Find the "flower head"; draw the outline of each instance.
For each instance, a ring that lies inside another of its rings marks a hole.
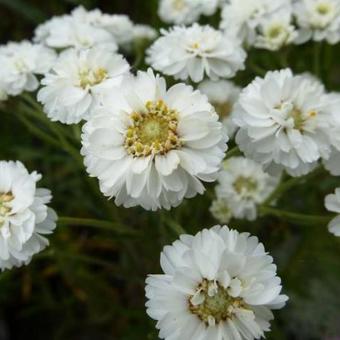
[[[82,153],[85,157],[85,164],[90,175],[99,178],[101,191],[107,196],[115,198],[115,203],[127,207],[139,205],[149,210],[155,210],[162,207],[168,209],[181,203],[184,198],[190,198],[205,190],[200,180],[210,182],[215,180],[223,158],[227,139],[224,135],[222,126],[207,99],[189,86],[180,83],[167,90],[164,78],[156,77],[150,69],[148,72],[139,72],[136,77],[128,76],[123,81],[121,88],[103,99],[101,107],[97,109],[95,114],[84,126]]]
[[[311,38],[316,41],[327,40],[328,43],[335,44],[340,41],[340,0],[299,0],[294,3],[294,11],[300,31],[299,41],[303,42]]]
[[[267,166],[274,166],[284,168],[293,176],[298,176],[309,172],[321,157],[329,154],[331,142],[329,132],[332,125],[332,106],[329,96],[324,92],[324,88],[308,77],[304,76],[294,76],[289,69],[279,71],[268,72],[264,78],[257,78],[247,87],[242,91],[235,113],[234,121],[240,128],[235,139],[243,152],[244,151],[247,157]]]
[[[325,206],[328,211],[334,212],[338,214],[329,224],[328,227],[329,231],[336,236],[340,236],[340,188],[337,188],[334,194],[327,195],[325,199]]]
[[[237,39],[227,36],[209,26],[201,26],[195,24],[190,27],[175,27],[168,31],[164,30],[161,32],[163,36],[156,40],[147,52],[148,54],[147,62],[155,69],[164,73],[164,74],[173,76],[177,79],[185,80],[189,78],[196,82],[200,82],[203,78],[205,74],[212,80],[216,80],[221,77],[230,78],[234,76],[238,70],[243,69],[246,55]]]
[[[35,172],[29,174],[27,170],[22,163],[9,161],[0,161],[0,266],[1,270],[7,269],[29,263],[33,255],[41,251],[49,244],[47,239],[43,235],[52,233],[56,225],[56,215],[54,211],[46,206],[51,200],[51,195],[49,189],[36,189],[36,183],[40,180],[41,176]]]
[[[0,60],[1,66],[0,75],[3,92],[3,94],[18,95],[24,91],[33,91],[37,89],[39,84],[36,75],[40,75],[49,71],[55,61],[56,55],[53,51],[41,45],[36,45],[26,41],[19,42],[21,43],[12,42],[0,47]]]
[[[214,107],[216,111],[227,130],[228,136],[232,137],[236,131],[237,128],[233,121],[232,117],[234,109],[234,106],[238,99],[241,90],[236,85],[229,81],[224,80],[214,81],[206,80],[199,84],[198,88],[203,94],[207,95],[209,101]]]
[[[38,93],[38,99],[44,106],[44,110],[51,120],[69,124],[77,123],[83,119],[88,119],[92,110],[101,94],[113,86],[119,84],[122,79],[123,75],[129,71],[129,66],[123,57],[117,54],[112,54],[110,50],[99,48],[79,51],[74,49],[68,50],[62,53],[52,69],[41,82],[43,86]]]
[[[279,181],[280,177],[278,176],[271,176],[265,172],[259,164],[249,159],[242,157],[234,157],[225,161],[223,169],[220,173],[218,180],[218,184],[216,187],[216,194],[218,199],[222,199],[226,202],[233,217],[238,218],[245,218],[249,220],[255,220],[257,213],[257,205],[263,203],[275,189]]]
[[[160,338],[168,340],[197,339],[207,339],[211,340],[226,339],[257,339],[264,336],[264,332],[271,330],[269,321],[273,319],[272,309],[278,309],[284,306],[288,297],[280,294],[282,288],[280,279],[276,274],[276,267],[271,256],[266,253],[263,246],[256,237],[252,237],[247,233],[240,233],[235,230],[231,230],[226,227],[216,226],[209,230],[205,229],[194,236],[183,235],[170,246],[166,246],[161,255],[161,264],[164,274],[160,275],[150,275],[146,281],[147,312],[150,317],[156,320]]]

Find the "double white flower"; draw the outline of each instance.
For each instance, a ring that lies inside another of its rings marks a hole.
[[[62,53],[49,73],[45,75],[41,82],[43,86],[38,93],[38,101],[44,105],[44,110],[52,121],[59,121],[63,123],[70,124],[77,123],[84,119],[88,119],[94,107],[98,102],[102,94],[109,89],[120,84],[123,77],[129,70],[129,66],[123,57],[108,50],[101,48],[92,48],[94,49],[80,50],[70,49]]]
[[[206,97],[184,84],[177,84],[167,90],[165,80],[157,76],[150,70],[146,72],[138,72],[136,77],[130,75],[124,79],[120,90],[116,89],[107,96],[90,120],[84,126],[82,140],[83,145],[82,153],[85,157],[85,164],[90,175],[98,177],[101,190],[106,196],[115,197],[115,203],[127,207],[139,205],[149,210],[155,210],[161,208],[169,209],[180,204],[184,198],[189,198],[205,191],[201,181],[211,182],[216,179],[226,148],[227,138],[224,134],[222,125]]]
[[[218,180],[218,184],[216,187],[216,192],[217,200],[213,202],[211,209],[212,214],[222,223],[227,223],[231,217],[250,220],[255,220],[257,215],[257,206],[265,201],[278,185],[280,178],[279,176],[271,176],[265,172],[259,164],[249,159],[242,157],[234,157],[223,162],[223,169],[220,173]]]
[[[205,340],[258,339],[264,336],[264,332],[270,331],[270,322],[273,318],[272,309],[278,309],[283,307],[288,299],[286,295],[280,295],[282,287],[280,278],[276,275],[276,267],[273,263],[273,258],[266,253],[263,244],[259,243],[258,239],[247,233],[240,233],[235,230],[231,230],[226,227],[216,226],[209,230],[205,229],[194,236],[183,235],[170,246],[166,246],[161,255],[161,265],[164,275],[150,275],[146,281],[147,312],[150,317],[156,320],[160,338],[167,340],[177,340],[196,339]]]
[[[156,40],[147,52],[148,56],[147,61],[153,68],[167,75],[173,76],[177,79],[185,80],[189,78],[195,82],[201,82],[205,75],[214,81],[220,78],[229,78],[234,77],[237,71],[244,69],[244,63],[247,55],[241,46],[241,42],[236,38],[225,35],[221,32],[209,26],[202,26],[195,24],[190,27],[180,27],[176,26],[168,31],[162,30],[162,36]]]
[[[11,42],[6,45],[0,47],[0,62],[1,66],[0,71],[0,98],[5,99],[7,94],[15,96],[20,94],[24,91],[33,91],[37,89],[39,85],[37,75],[41,75],[47,72],[52,66],[57,55],[51,50],[41,45],[33,44],[27,41],[23,41],[19,43],[15,42]]]
[[[29,263],[33,255],[44,249],[49,243],[47,239],[41,235],[51,234],[56,226],[56,221],[57,217],[54,211],[47,206],[52,197],[50,191],[46,189],[37,189],[36,184],[42,177],[35,172],[29,174],[27,170],[21,162],[12,162],[0,161],[0,269],[3,270]]]
[[[334,194],[327,195],[325,199],[325,205],[326,209],[332,212],[339,214],[329,223],[328,227],[329,231],[336,236],[340,236],[340,188],[337,188]]]
[[[309,77],[303,76],[294,76],[290,69],[280,71],[268,72],[264,78],[257,78],[242,91],[237,107],[234,121],[240,128],[236,137],[236,142],[247,157],[267,166],[284,169],[293,176],[303,175],[311,171],[321,157],[329,158],[331,144],[331,137],[334,126],[334,98],[324,92],[324,88]]]

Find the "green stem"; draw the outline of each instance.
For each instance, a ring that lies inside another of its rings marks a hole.
[[[58,219],[58,223],[62,225],[70,225],[85,226],[100,229],[111,231],[113,231],[119,234],[130,235],[136,235],[138,234],[134,231],[110,221],[101,220],[95,219],[80,218],[72,217],[59,217]]]
[[[317,225],[315,224],[327,225],[333,217],[334,216],[329,216],[309,215],[281,210],[266,206],[261,206],[259,209],[261,215],[264,216],[273,216],[293,222],[303,225]]]
[[[225,156],[225,159],[228,159],[235,156],[239,155],[241,152],[238,146],[236,146],[234,147],[227,152]]]

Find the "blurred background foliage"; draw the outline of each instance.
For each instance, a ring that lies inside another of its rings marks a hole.
[[[29,266],[0,273],[0,340],[15,339],[93,339],[97,340],[114,339],[124,340],[157,339],[154,323],[145,315],[144,281],[147,273],[160,273],[159,254],[163,246],[174,241],[183,230],[192,233],[215,224],[208,210],[213,193],[213,187],[208,188],[207,194],[185,202],[170,212],[149,213],[137,208],[127,209],[117,208],[99,193],[96,182],[88,178],[77,154],[80,145],[65,145],[57,134],[62,125],[54,124],[52,134],[34,117],[19,115],[18,105],[14,99],[1,106],[0,135],[0,159],[15,159],[23,161],[30,170],[37,169],[44,175],[41,185],[50,188],[54,195],[53,206],[60,216],[103,219],[113,221],[98,228],[65,218],[51,238],[51,247],[35,257]],[[248,231],[257,235],[274,257],[284,284],[284,290],[291,298],[286,308],[275,313],[276,318],[266,339],[314,339],[335,340],[340,338],[340,240],[328,233],[325,225],[299,225],[274,217],[265,217],[254,222],[232,221],[231,226],[241,231]],[[53,16],[65,13],[80,4],[89,9],[98,7],[107,13],[126,13],[135,22],[161,27],[157,14],[157,0],[102,0],[68,0],[0,0],[0,41],[30,39],[37,24]],[[243,86],[266,70],[289,66],[297,72],[312,71],[322,77],[328,89],[340,91],[339,47],[323,46],[310,44],[278,52],[251,51],[246,71],[239,74],[236,81]],[[280,199],[280,207],[286,210],[324,215],[323,197],[339,186],[340,181],[321,171],[308,181],[300,181]],[[39,130],[55,141],[49,144],[39,135]],[[67,126],[70,133],[80,133]]]

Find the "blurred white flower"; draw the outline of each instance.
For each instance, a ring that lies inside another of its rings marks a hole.
[[[233,339],[257,339],[264,337],[264,333],[270,330],[270,321],[274,318],[271,310],[283,308],[289,297],[280,294],[282,289],[281,281],[276,272],[276,267],[273,263],[273,258],[266,253],[263,245],[256,237],[220,226],[216,226],[209,230],[205,229],[194,236],[188,235],[183,235],[170,246],[166,246],[163,250],[160,262],[164,275],[149,275],[146,281],[147,313],[153,319],[157,320],[156,326],[159,330],[159,338],[167,340],[202,339],[208,340]]]
[[[228,200],[224,198],[220,197],[222,198],[217,198],[213,200],[209,210],[213,217],[220,223],[224,224],[229,222],[233,216],[232,209]]]
[[[332,146],[330,155],[326,158],[323,159],[323,164],[326,169],[334,176],[340,176],[340,151],[333,147]]]
[[[160,0],[159,3],[158,13],[162,21],[167,23],[178,24],[191,24],[197,21],[201,15],[211,15],[215,13],[220,4],[220,0]]]
[[[325,40],[331,44],[335,44],[340,41],[340,0],[297,0],[294,4],[294,11],[300,31],[299,42],[304,42],[310,39],[317,41]]]
[[[165,80],[157,76],[150,70],[146,72],[139,72],[137,76],[128,75],[119,88],[104,99],[101,107],[96,110],[96,114],[84,125],[82,140],[82,153],[85,157],[85,164],[90,175],[98,177],[101,190],[105,196],[115,197],[115,204],[127,207],[139,205],[148,210],[155,210],[161,208],[169,209],[180,204],[184,198],[190,198],[205,191],[201,181],[210,182],[215,180],[223,159],[227,138],[223,133],[222,125],[206,97],[184,84],[178,84],[167,90]]]
[[[244,63],[246,58],[246,54],[237,39],[224,35],[219,31],[209,26],[202,26],[195,24],[190,27],[174,27],[168,31],[162,30],[162,36],[156,40],[147,52],[148,56],[147,61],[153,68],[164,73],[164,74],[173,76],[177,79],[185,80],[190,78],[195,82],[199,82],[203,80],[205,73],[211,80],[217,80],[220,78],[230,78],[234,76],[238,70],[244,69]]]
[[[52,197],[50,191],[46,189],[37,189],[36,184],[42,177],[35,172],[29,174],[27,170],[21,162],[5,161],[0,161],[0,270],[10,269],[14,266],[17,267],[29,263],[33,255],[43,250],[50,243],[43,235],[52,233],[56,226],[57,217],[54,211],[46,205],[50,202]]]
[[[41,82],[43,86],[38,93],[37,99],[44,105],[44,111],[52,121],[59,121],[63,123],[70,124],[77,123],[84,119],[88,119],[94,106],[98,103],[99,98],[102,93],[114,86],[119,85],[123,77],[129,70],[129,65],[121,55],[111,53],[111,51],[100,48],[92,48],[94,49],[80,50],[71,49],[62,53],[49,73],[45,75]]]
[[[284,8],[284,9],[276,11],[275,14],[269,16],[262,19],[259,23],[254,44],[255,47],[262,48],[274,51],[279,49],[287,45],[292,44],[296,40],[298,36],[298,32],[292,23],[292,12],[288,8]]]
[[[255,220],[257,216],[257,206],[265,201],[274,190],[278,184],[281,176],[271,176],[265,172],[259,164],[249,159],[242,157],[234,157],[227,160],[223,163],[223,169],[220,174],[218,180],[218,184],[216,187],[216,192],[217,198],[222,198],[227,200],[233,217],[242,219]]]
[[[149,40],[151,41],[155,39],[158,35],[157,31],[150,26],[142,24],[136,24],[133,29],[133,36],[134,40]]]
[[[242,92],[235,112],[234,121],[240,128],[236,137],[236,142],[247,157],[267,166],[276,166],[284,169],[293,176],[298,176],[307,173],[313,169],[320,158],[329,156],[331,140],[330,131],[333,125],[332,118],[332,107],[329,96],[325,94],[322,86],[318,86],[314,79],[304,76],[294,76],[290,69],[268,72],[264,78],[257,78],[248,86]]]
[[[0,62],[1,66],[0,73],[2,93],[2,97],[6,97],[6,94],[13,95],[18,95],[24,91],[33,91],[38,88],[39,82],[36,75],[41,75],[49,71],[55,60],[56,56],[54,51],[41,45],[36,45],[26,41],[20,42],[11,42],[0,47]]]
[[[69,48],[84,49],[95,47],[100,47],[102,46],[115,52],[118,49],[116,41],[111,33],[104,29],[99,27],[95,27],[87,23],[76,20],[70,16],[62,16],[60,17],[55,17],[45,23],[38,26],[35,32],[34,41],[44,44],[49,47],[57,49],[65,49]]]
[[[336,236],[340,237],[340,188],[335,189],[335,194],[331,194],[326,196],[325,201],[325,206],[328,211],[334,212],[338,214],[329,224],[328,227],[329,231]]]
[[[229,0],[222,9],[222,18],[220,27],[228,33],[236,36],[250,46],[254,44],[256,35],[256,29],[260,22],[264,20],[267,17],[286,6],[290,6],[290,0],[248,0]]]
[[[226,80],[213,81],[209,80],[206,80],[199,84],[198,89],[207,96],[209,101],[214,107],[220,118],[227,130],[228,135],[230,138],[233,137],[236,131],[237,127],[233,121],[232,117],[234,106],[238,99],[240,92],[240,88],[231,82]]]

